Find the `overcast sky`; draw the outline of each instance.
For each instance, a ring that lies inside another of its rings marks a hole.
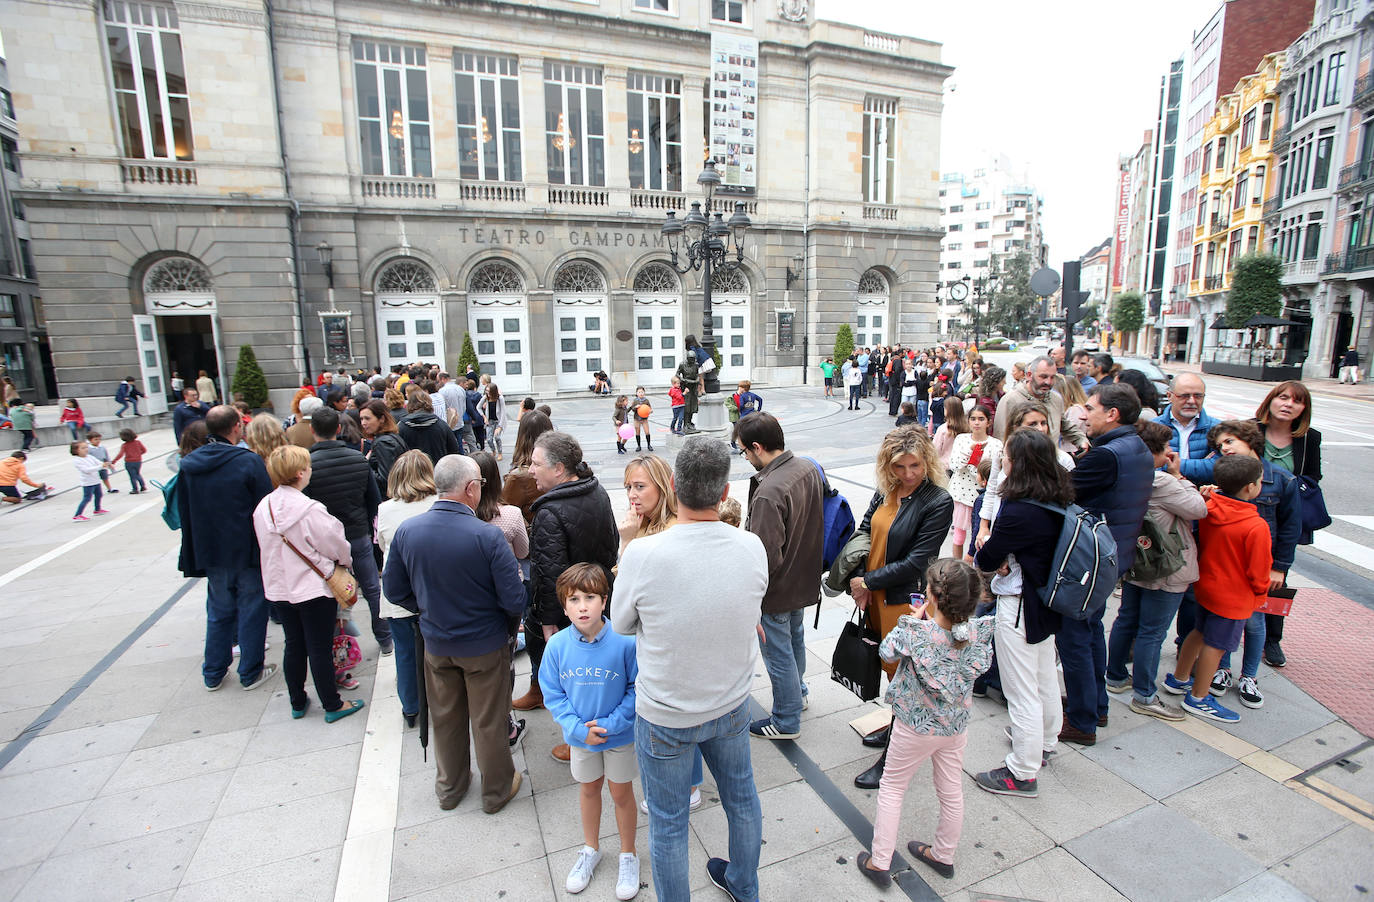
[[[816,16],[943,43],[942,60],[956,70],[946,84],[942,134],[941,171],[967,171],[992,154],[1002,153],[1021,164],[1045,200],[1045,233],[1055,270],[1064,259],[1077,258],[1112,233],[1118,156],[1135,150],[1157,116],[1159,81],[1218,5],[1218,0],[1152,0],[1147,4],[1069,0],[962,0],[934,3],[927,0],[816,0]]]

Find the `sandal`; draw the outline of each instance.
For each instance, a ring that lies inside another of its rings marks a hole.
[[[357,712],[364,707],[364,702],[360,699],[355,699],[350,701],[344,702],[341,708],[326,713],[324,718],[327,723],[333,723],[339,720]]]
[[[910,854],[930,867],[947,880],[954,877],[954,865],[945,863],[933,858],[930,854],[931,848],[928,844],[912,841],[907,843],[907,848]]]

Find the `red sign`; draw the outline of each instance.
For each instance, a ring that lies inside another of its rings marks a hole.
[[[1114,245],[1114,262],[1112,278],[1113,293],[1121,291],[1124,283],[1126,250],[1129,227],[1130,176],[1128,170],[1122,169],[1119,175],[1118,207]]]

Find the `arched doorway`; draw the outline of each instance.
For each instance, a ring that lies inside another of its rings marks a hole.
[[[684,334],[682,328],[682,288],[677,273],[663,263],[649,263],[636,274],[633,284],[637,383],[647,385],[668,385],[681,358]]]
[[[737,381],[750,378],[752,361],[751,320],[751,291],[748,277],[741,268],[715,269],[712,274],[713,332],[721,357],[720,381],[723,386],[733,386]]]
[[[607,291],[605,278],[597,267],[582,261],[572,261],[560,266],[553,279],[553,294],[558,388],[564,391],[582,389],[592,384],[594,372],[608,368]]]
[[[518,271],[506,261],[492,260],[481,264],[473,270],[468,283],[468,311],[469,327],[482,373],[490,373],[504,394],[527,393],[531,386],[530,357],[528,350],[528,304],[525,285]]]
[[[375,281],[375,300],[380,363],[385,370],[396,364],[407,364],[418,361],[436,362],[446,369],[442,309],[436,279],[430,268],[417,261],[402,259],[389,263],[379,271]]]
[[[888,345],[888,311],[890,296],[890,286],[886,277],[876,269],[869,269],[863,275],[858,284],[855,303],[855,348],[875,347]]]
[[[173,379],[179,376],[187,387],[193,387],[199,372],[203,371],[214,380],[219,401],[232,397],[225,377],[217,314],[217,301],[209,271],[202,263],[190,257],[172,256],[157,261],[148,268],[143,277],[142,286],[145,313],[133,316],[139,362],[150,413],[165,412],[168,400],[177,401],[172,394]]]

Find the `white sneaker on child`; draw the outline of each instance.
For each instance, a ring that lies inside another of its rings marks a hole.
[[[621,853],[619,860],[619,873],[616,888],[616,897],[623,902],[633,899],[640,890],[640,871],[638,857],[633,853]]]
[[[589,885],[595,869],[601,858],[601,853],[597,850],[584,846],[568,875],[565,886],[568,892],[574,894],[582,892]]]

